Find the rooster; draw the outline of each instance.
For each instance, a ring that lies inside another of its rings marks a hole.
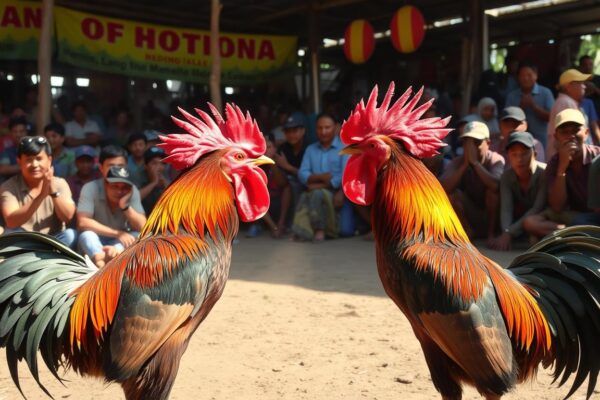
[[[238,107],[228,104],[225,111],[226,121],[209,103],[214,119],[199,109],[201,120],[180,109],[187,121],[173,118],[174,122],[188,133],[161,136],[161,146],[167,153],[165,161],[184,171],[164,192],[135,243],[99,270],[87,259],[72,251],[53,238],[37,233],[16,233],[0,237],[0,334],[0,345],[5,348],[10,374],[19,391],[18,361],[24,359],[37,383],[50,396],[39,380],[36,352],[40,352],[45,363],[57,380],[59,366],[71,367],[78,373],[120,383],[127,399],[167,399],[175,379],[181,358],[192,335],[221,296],[229,273],[232,242],[238,230],[239,220],[252,221],[260,218],[266,213],[269,203],[266,174],[258,166],[274,162],[263,155],[266,148],[265,140],[256,123],[247,112],[245,116]]]
[[[600,228],[577,226],[557,232],[516,258],[506,270],[483,255],[470,243],[442,187],[419,159],[433,155],[445,144],[440,140],[450,131],[446,127],[448,119],[433,118],[419,119],[431,105],[431,100],[417,107],[423,89],[412,97],[410,88],[393,104],[393,82],[378,108],[376,86],[365,105],[362,100],[343,124],[340,134],[345,147],[342,153],[351,155],[343,176],[343,190],[350,200],[361,205],[371,205],[371,219],[376,245],[377,269],[385,291],[406,316],[421,346],[434,384],[443,399],[462,399],[462,384],[473,385],[485,399],[498,399],[517,384],[534,377],[539,366],[554,367],[553,377],[562,385],[575,373],[574,381],[566,397],[571,396],[588,377],[587,398],[592,395],[600,368]]]

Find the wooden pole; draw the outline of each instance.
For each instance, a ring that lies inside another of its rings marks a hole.
[[[310,62],[311,84],[311,89],[313,112],[318,114],[320,111],[320,69],[319,52],[320,38],[318,28],[318,16],[315,8],[311,7],[309,18],[309,42]]]
[[[43,135],[43,129],[50,121],[51,105],[52,101],[51,94],[51,85],[50,81],[51,73],[52,39],[53,17],[53,10],[54,0],[43,0],[42,7],[42,23],[38,51],[38,71],[39,75],[38,90],[38,110],[36,120],[36,131],[38,135]]]
[[[211,71],[209,81],[211,100],[212,103],[222,114],[223,110],[220,84],[221,78],[221,58],[219,42],[219,21],[222,4],[217,0],[212,0],[211,13],[211,35],[210,46],[212,58]]]

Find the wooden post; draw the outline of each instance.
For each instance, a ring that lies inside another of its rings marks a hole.
[[[212,57],[211,70],[209,81],[210,91],[212,103],[222,114],[223,110],[220,84],[221,76],[221,58],[219,42],[219,21],[222,4],[220,4],[219,0],[212,0],[211,15],[211,33],[210,48]]]
[[[51,94],[51,85],[50,81],[51,73],[51,68],[53,17],[53,10],[54,0],[43,0],[42,7],[42,23],[39,42],[38,53],[38,71],[39,75],[38,90],[38,111],[36,121],[36,131],[38,135],[43,135],[43,129],[50,121],[51,105],[52,101]]]
[[[318,54],[320,42],[320,38],[318,30],[318,16],[313,2],[313,5],[310,10],[309,19],[309,42],[310,62],[311,84],[311,89],[313,112],[318,114],[320,111],[320,63]]]
[[[482,22],[483,8],[481,0],[470,0],[468,10],[468,23],[466,27],[466,36],[463,40],[462,55],[462,63],[461,67],[462,73],[462,82],[463,94],[461,108],[461,113],[465,116],[469,111],[471,100],[471,96],[480,78],[482,70],[482,54],[481,54],[483,38],[483,26]]]

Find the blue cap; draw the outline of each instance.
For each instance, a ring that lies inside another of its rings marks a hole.
[[[82,145],[82,146],[77,147],[75,151],[75,159],[79,158],[83,156],[87,156],[93,158],[97,157],[96,156],[96,151],[91,147],[86,145]]]
[[[156,157],[164,158],[166,154],[164,150],[158,147],[152,147],[148,149],[147,149],[144,154],[144,160],[146,163]]]
[[[290,129],[300,127],[304,127],[305,125],[305,118],[302,112],[293,112],[287,119],[283,126],[283,129]]]

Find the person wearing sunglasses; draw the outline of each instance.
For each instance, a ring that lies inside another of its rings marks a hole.
[[[494,238],[498,225],[499,199],[499,182],[504,169],[505,161],[503,157],[490,149],[490,135],[487,125],[478,121],[473,121],[466,124],[462,133],[459,138],[462,143],[464,151],[462,155],[457,157],[452,160],[440,178],[441,183],[449,197],[453,206],[470,238],[487,238],[489,245]]]
[[[17,164],[21,172],[4,182],[0,187],[0,204],[6,227],[6,232],[17,231],[34,231],[54,236],[70,248],[75,243],[76,231],[67,227],[75,214],[76,208],[67,182],[62,178],[54,176],[50,146],[46,138],[42,136],[24,136],[17,145]]]

